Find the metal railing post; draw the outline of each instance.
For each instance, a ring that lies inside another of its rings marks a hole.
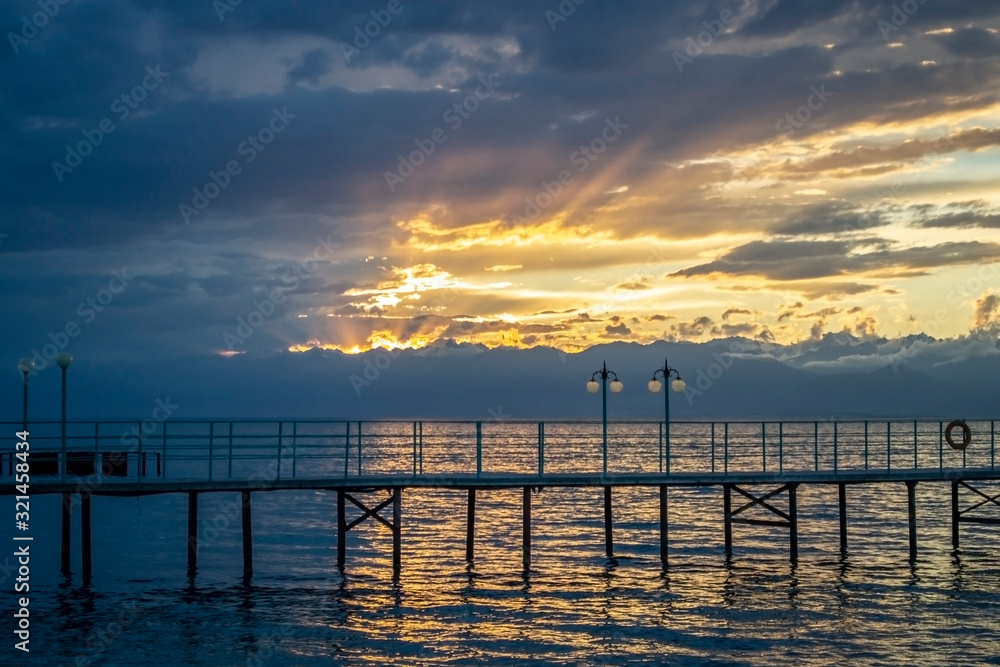
[[[819,470],[819,457],[818,434],[818,422],[814,420],[814,469],[817,473]]]
[[[663,474],[664,466],[664,443],[663,439],[664,431],[662,423],[658,422],[658,471]]]
[[[779,421],[779,472],[783,472],[783,421]]]
[[[277,479],[281,480],[281,468],[283,449],[283,421],[279,421],[278,425],[277,450],[277,472],[276,470]]]
[[[476,424],[476,474],[479,475],[482,473],[482,423],[477,421]]]
[[[941,421],[939,421],[939,469],[943,471],[943,445],[944,439],[943,435],[944,429],[944,423]]]
[[[540,476],[544,474],[544,422],[540,421],[538,423],[538,473]]]
[[[138,422],[138,453],[137,451],[138,458],[137,464],[138,480],[141,484],[145,467],[143,459],[143,443],[144,435],[142,427],[142,422]],[[96,463],[96,456],[95,461]]]
[[[729,427],[729,421],[724,422],[724,474],[728,474],[728,462]]]
[[[228,424],[228,478],[232,478],[233,455],[234,435],[233,437],[234,425],[232,420]]]
[[[213,477],[213,469],[214,465],[213,456],[214,426],[214,422],[210,422],[209,441],[208,463],[209,481],[212,481]]]
[[[715,424],[714,420],[711,424],[711,472],[714,473],[716,468],[716,455],[715,451],[716,447],[715,436]]]
[[[869,470],[869,421],[865,419],[864,426],[864,464],[865,470]],[[891,425],[889,422],[886,423]]]
[[[887,448],[891,451],[892,442],[891,429],[891,422],[887,422]],[[915,466],[916,468],[917,437],[916,424],[915,420],[914,441],[914,456]]]
[[[838,472],[838,424],[835,420],[833,423],[833,464],[834,472]]]
[[[767,469],[766,448],[766,422],[761,422],[762,451],[762,469],[765,473]]]
[[[357,425],[357,473],[360,477],[362,473],[362,422],[358,420]]]
[[[343,475],[345,478],[348,476],[350,445],[351,422],[346,420],[345,425],[346,431],[344,441],[344,468]]]
[[[892,470],[892,434],[887,432],[885,440],[885,470]],[[916,429],[916,422],[914,422],[914,429]]]
[[[166,476],[167,450],[167,428],[168,422],[164,421],[162,425],[162,476],[165,480]]]
[[[297,421],[292,423],[293,424],[292,443],[293,458],[292,463],[292,477],[295,478],[296,476],[297,460]]]
[[[412,424],[412,453],[413,473],[414,477],[417,473],[417,423],[415,420]]]

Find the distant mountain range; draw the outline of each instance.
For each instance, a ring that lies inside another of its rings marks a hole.
[[[663,396],[649,393],[645,385],[665,358],[683,374],[688,390],[670,397],[673,419],[729,418],[932,417],[947,418],[1000,417],[1000,348],[995,334],[982,333],[956,339],[938,340],[921,335],[897,339],[860,339],[847,334],[829,334],[821,339],[782,346],[740,338],[720,339],[705,343],[659,342],[647,345],[615,341],[572,354],[549,348],[493,348],[444,340],[418,350],[375,350],[351,356],[335,351],[282,352],[269,357],[213,356],[97,366],[80,359],[69,370],[69,419],[149,417],[160,398],[177,405],[173,419],[270,417],[291,418],[460,418],[465,419],[600,418],[600,395],[587,394],[584,384],[605,360],[626,386],[620,395],[609,395],[609,418],[662,418]],[[31,378],[31,415],[38,420],[59,418],[59,370],[51,367]],[[21,419],[21,379],[13,374],[0,388],[3,420]]]

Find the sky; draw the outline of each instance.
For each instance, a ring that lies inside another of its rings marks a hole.
[[[784,346],[845,332],[860,340],[923,333],[940,339],[995,338],[1000,322],[1000,5],[979,0],[885,2],[821,0],[409,2],[77,0],[14,0],[3,4],[0,84],[0,305],[6,317],[0,347],[12,366],[21,355],[48,359],[64,349],[101,363],[207,355],[262,355],[319,348],[355,353],[378,348],[416,348],[446,341],[579,351],[603,342],[705,341],[735,336]]]

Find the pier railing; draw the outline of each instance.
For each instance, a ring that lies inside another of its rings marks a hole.
[[[600,474],[604,466],[602,424],[598,421],[394,421],[318,420],[186,420],[157,423],[134,421],[68,421],[65,450],[62,443],[61,421],[36,422],[29,425],[32,480],[47,476],[92,477],[126,480],[162,479],[239,480],[352,478],[376,475],[411,476],[583,473]],[[947,442],[945,420],[857,420],[853,421],[673,421],[668,430],[658,421],[617,421],[608,423],[608,474],[653,473],[668,475],[705,472],[720,475],[754,472],[815,472],[970,469],[995,471],[997,462],[994,420],[969,420],[971,439],[966,449],[956,449]],[[0,476],[11,476],[18,461],[10,445]],[[20,430],[20,424],[2,423],[10,434]],[[963,430],[957,428],[952,439],[961,443]]]

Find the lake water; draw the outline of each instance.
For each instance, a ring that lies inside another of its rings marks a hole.
[[[669,664],[680,665],[1000,664],[1000,526],[963,524],[961,549],[951,550],[949,483],[919,483],[917,489],[919,552],[915,563],[909,560],[905,485],[900,483],[849,486],[849,553],[840,557],[836,486],[799,486],[799,561],[789,563],[787,529],[735,525],[733,557],[727,561],[723,546],[721,488],[687,488],[670,490],[670,564],[664,572],[659,560],[656,489],[615,489],[615,562],[604,558],[602,490],[546,488],[533,498],[533,565],[526,574],[521,565],[521,490],[478,492],[476,558],[472,567],[465,562],[465,491],[406,489],[403,493],[403,565],[398,581],[392,577],[390,531],[369,520],[349,532],[345,572],[336,567],[336,493],[323,491],[274,491],[254,494],[255,576],[250,584],[243,583],[237,493],[202,494],[200,504],[199,572],[193,581],[186,576],[186,498],[179,494],[139,498],[94,497],[94,576],[89,587],[80,581],[78,511],[74,516],[74,576],[59,576],[58,497],[32,497],[31,654],[15,651],[11,615],[0,664],[51,665],[549,665]],[[5,608],[14,609],[13,574],[0,572]],[[9,546],[13,530],[6,527],[2,535]],[[2,501],[13,520],[13,500]]]

